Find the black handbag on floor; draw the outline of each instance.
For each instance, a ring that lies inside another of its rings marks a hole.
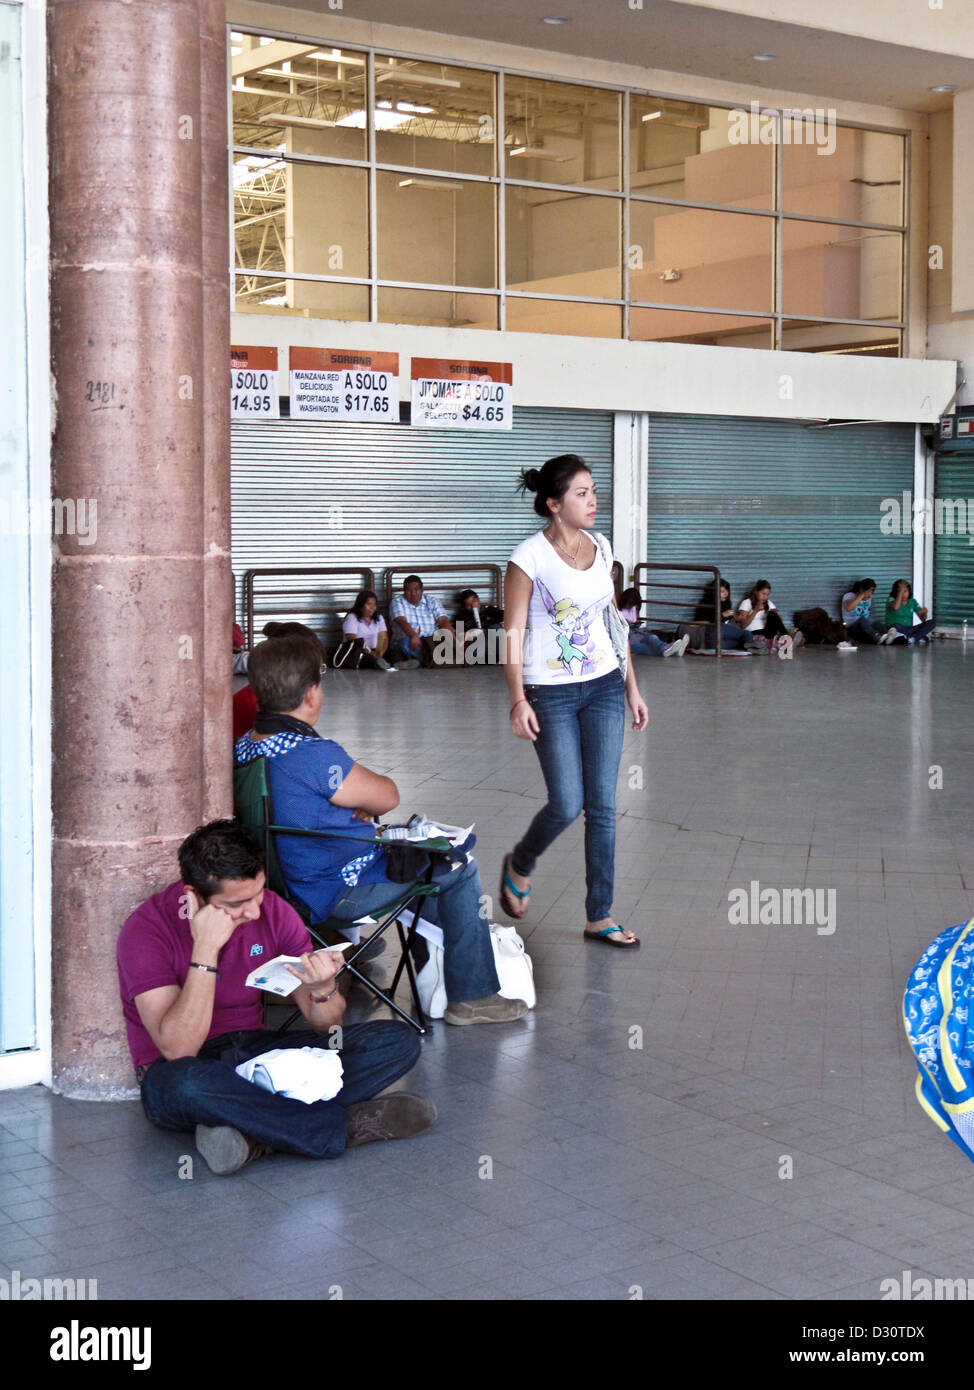
[[[365,645],[363,638],[350,638],[343,641],[336,650],[332,659],[332,665],[334,669],[357,669],[361,663]]]

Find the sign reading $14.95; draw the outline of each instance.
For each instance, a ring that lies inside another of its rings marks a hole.
[[[231,346],[230,386],[231,390],[231,419],[278,419],[280,415],[278,381],[278,351],[276,347],[253,346]]]

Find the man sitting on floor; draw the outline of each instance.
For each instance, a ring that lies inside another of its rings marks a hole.
[[[235,744],[235,761],[241,765],[261,756],[268,758],[268,779],[276,824],[306,829],[333,831],[345,838],[315,839],[277,834],[276,847],[288,888],[308,906],[316,923],[332,917],[349,923],[392,904],[403,893],[402,885],[387,878],[385,851],[376,847],[369,825],[375,817],[393,810],[400,802],[395,782],[358,764],[337,742],[321,738],[314,728],[324,705],[317,653],[305,638],[293,637],[260,644],[250,656],[249,676],[259,704],[254,729]],[[444,939],[444,981],[448,1002],[444,1020],[457,1025],[509,1022],[527,1013],[525,1001],[501,998],[488,923],[481,914],[481,886],[477,863],[471,856],[460,864],[436,858],[433,876],[441,891],[424,902],[423,917],[441,927]]]
[[[342,1087],[333,1099],[308,1103],[266,1090],[237,1074],[235,1067],[274,1048],[327,1047],[320,1035],[340,1024],[346,1006],[333,981],[341,960],[334,952],[317,952],[297,912],[265,886],[263,855],[255,835],[239,823],[223,819],[198,828],[178,850],[181,881],[154,895],[128,918],[118,938],[117,957],[123,1013],[145,1114],[160,1129],[195,1130],[196,1146],[214,1173],[231,1174],[257,1155],[272,1150],[318,1158],[336,1158],[347,1148],[375,1140],[411,1137],[432,1126],[437,1111],[428,1100],[403,1092],[377,1097],[415,1064],[421,1048],[417,1034],[405,1024],[386,1021],[343,1027],[338,1049],[343,1069]],[[301,958],[291,972],[302,982],[291,997],[311,1029],[274,1035],[263,1030],[261,991],[244,983],[254,968],[283,954]]]
[[[453,659],[458,659],[455,648],[456,632],[441,603],[434,597],[424,594],[422,581],[418,575],[408,575],[404,581],[402,594],[394,596],[390,605],[391,633],[390,646],[394,661],[417,661],[427,667],[437,664],[452,664]],[[434,637],[438,629],[450,635],[441,639],[442,647],[434,663]]]

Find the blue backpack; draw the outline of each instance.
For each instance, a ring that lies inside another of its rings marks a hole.
[[[919,1069],[915,1090],[918,1102],[931,1119],[961,1148],[968,1158],[974,1159],[974,1030],[971,1026],[970,1005],[974,983],[974,918],[970,922],[952,927],[938,935],[919,959],[910,976],[904,994],[904,1021],[909,1042],[915,1053]]]

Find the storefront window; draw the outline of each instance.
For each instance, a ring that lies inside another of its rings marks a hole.
[[[906,142],[902,134],[837,125],[832,112],[724,106],[380,52],[234,30],[231,35],[236,308],[243,311],[529,331],[820,351],[903,351]],[[861,320],[863,331],[834,335],[840,319]]]

